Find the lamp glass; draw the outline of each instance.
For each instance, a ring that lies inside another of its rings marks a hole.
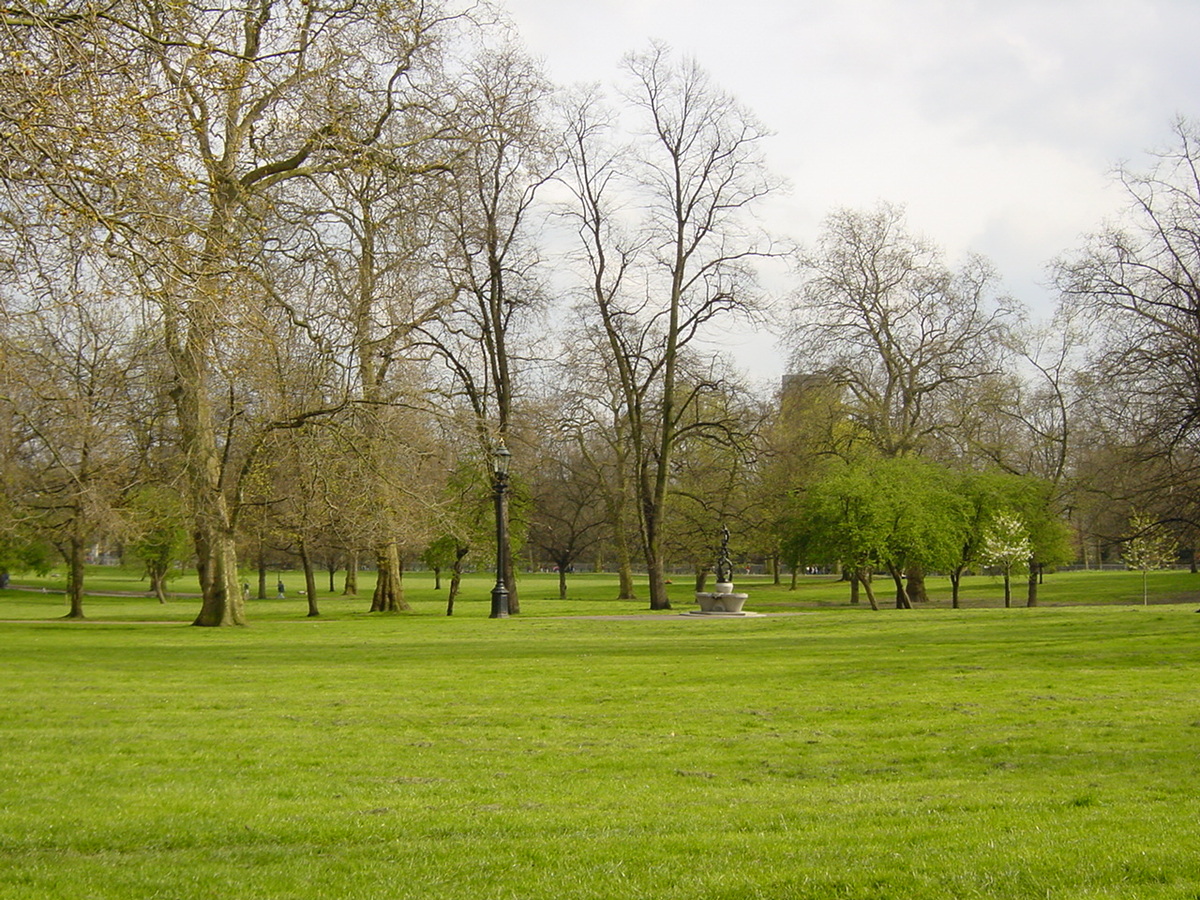
[[[497,475],[507,475],[509,470],[509,463],[512,455],[502,441],[497,446],[493,452],[494,468]]]

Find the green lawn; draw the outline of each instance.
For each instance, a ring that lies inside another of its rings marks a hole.
[[[171,581],[172,600],[165,606],[146,596],[147,584],[137,568],[93,567],[88,571],[84,609],[86,617],[108,621],[191,621],[200,610],[194,573]],[[646,601],[616,602],[616,583],[613,575],[585,573],[570,575],[568,600],[558,601],[558,575],[543,573],[520,576],[523,616],[648,613]],[[1142,573],[1134,571],[1081,571],[1048,574],[1039,590],[1040,605],[1120,605],[1143,603]],[[830,576],[805,576],[792,591],[786,581],[777,587],[765,576],[737,576],[736,586],[750,594],[747,610],[777,612],[849,607],[849,586]],[[66,615],[65,580],[59,572],[43,577],[27,574],[14,577],[13,589],[0,590],[0,620],[54,618]],[[247,614],[250,621],[303,618],[307,611],[301,572],[270,573],[268,599],[249,601]],[[1148,593],[1151,604],[1200,603],[1200,575],[1181,570],[1149,572]],[[333,592],[328,591],[328,575],[318,578],[322,615],[340,618],[364,614],[368,608],[374,575],[366,571],[359,577],[359,597],[342,597],[340,572]],[[447,577],[441,590],[435,590],[433,574],[418,571],[405,577],[406,596],[417,615],[445,616]],[[456,603],[456,616],[488,616],[494,575],[467,575]],[[1002,607],[1003,586],[999,577],[965,576],[960,600],[965,608]],[[677,575],[671,593],[676,610],[693,609],[691,578]],[[931,601],[927,608],[949,608],[950,588],[947,577],[928,578]],[[895,603],[890,578],[876,579],[877,600],[884,606]],[[1014,582],[1014,605],[1025,605],[1025,583]],[[275,597],[275,579],[283,579],[288,594],[282,602]],[[249,572],[244,577],[257,590],[257,577]]]
[[[607,619],[563,615],[641,612],[642,603],[613,603],[611,579],[581,575],[575,601],[551,601],[552,578],[526,581],[526,614],[500,623],[487,619],[486,579],[480,577],[451,620],[419,576],[409,580],[416,615],[368,616],[363,599],[327,598],[322,619],[305,620],[302,597],[251,602],[251,628],[186,628],[197,602],[88,597],[89,624],[46,621],[62,611],[61,595],[0,591],[0,822],[0,898],[473,898],[1200,898],[1200,620],[1191,604],[1110,605],[1140,599],[1140,575],[1125,599],[1034,609],[855,610],[844,604],[844,586],[805,584],[807,608],[790,615],[708,621],[666,613]],[[765,609],[790,593],[749,586]]]

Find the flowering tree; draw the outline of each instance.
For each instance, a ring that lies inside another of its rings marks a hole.
[[[1014,570],[1020,570],[1028,561],[1032,552],[1032,544],[1026,524],[1018,516],[1007,513],[998,513],[985,531],[979,554],[980,560],[986,565],[997,567],[1001,570],[1004,581],[1004,604],[1006,608],[1011,607],[1011,576]]]
[[[1148,570],[1167,567],[1177,557],[1178,547],[1174,538],[1164,530],[1161,524],[1139,513],[1131,517],[1129,526],[1133,536],[1124,542],[1123,558],[1129,567],[1141,570],[1143,577],[1143,605],[1148,605]]]

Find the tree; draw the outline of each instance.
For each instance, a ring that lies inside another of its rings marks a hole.
[[[70,618],[83,618],[85,553],[96,535],[119,533],[121,496],[132,480],[135,464],[129,432],[139,392],[142,356],[124,322],[130,311],[120,299],[113,297],[84,260],[61,271],[38,268],[15,288],[15,297],[5,298],[0,354],[5,362],[0,375],[0,402],[14,445],[8,489],[20,527],[54,546],[67,568],[67,595]]]
[[[539,254],[532,220],[538,193],[553,174],[556,164],[543,118],[551,89],[535,61],[513,44],[482,50],[461,72],[455,85],[456,124],[466,143],[452,173],[452,201],[444,206],[440,229],[442,274],[452,301],[435,325],[422,329],[425,339],[440,355],[452,375],[454,397],[467,407],[481,459],[489,459],[496,444],[518,447],[521,436],[514,432],[515,405],[519,394],[523,350],[521,325],[536,311],[543,294],[538,279]],[[510,546],[502,554],[507,570],[503,574],[511,614],[521,611]],[[490,482],[490,469],[479,473]]]
[[[883,204],[871,211],[838,210],[830,215],[814,250],[800,255],[803,281],[794,308],[790,335],[793,359],[799,371],[817,373],[842,390],[844,409],[855,427],[841,443],[842,452],[853,453],[861,444],[884,456],[939,455],[939,448],[949,445],[975,413],[970,394],[1003,369],[1010,309],[1007,300],[995,295],[995,275],[985,260],[974,255],[955,271],[946,264],[939,249],[907,230],[902,209]],[[924,596],[923,571],[911,569],[907,591],[919,599]]]
[[[530,524],[530,542],[537,551],[554,564],[559,576],[559,599],[567,599],[567,577],[582,557],[602,539],[606,530],[603,505],[599,501],[599,484],[588,475],[581,460],[573,454],[568,443],[560,455],[548,454],[540,461],[531,480],[532,520]]]
[[[254,334],[265,298],[271,300],[270,261],[286,249],[272,238],[280,196],[289,183],[361,161],[388,121],[405,107],[400,99],[420,77],[446,19],[432,4],[358,4],[263,0],[240,6],[119,3],[63,17],[48,8],[3,18],[0,39],[8,66],[0,83],[0,129],[5,136],[0,166],[9,182],[18,182],[30,207],[52,221],[66,218],[65,229],[98,231],[110,258],[122,260],[135,287],[155,309],[160,347],[168,360],[203,593],[197,625],[243,624],[245,620],[236,553],[236,514],[218,398],[235,375],[223,366],[235,338]]]
[[[456,601],[460,588],[464,562],[470,554],[479,548],[487,546],[495,533],[494,508],[491,486],[479,478],[480,465],[469,451],[448,463],[449,472],[442,486],[441,515],[437,523],[440,533],[426,546],[425,557],[431,564],[450,567],[451,579],[447,595],[447,616],[453,615]],[[473,446],[469,436],[464,440],[444,439],[447,446]]]
[[[1028,569],[1030,576],[1027,598],[1027,606],[1037,606],[1037,590],[1042,568],[1069,561],[1073,556],[1068,529],[1058,512],[1061,491],[1053,481],[991,468],[982,470],[969,469],[955,473],[956,489],[968,510],[967,525],[962,535],[961,553],[950,572],[952,584],[952,607],[958,608],[961,577],[964,572],[978,565],[1000,565],[987,554],[1001,544],[1005,535],[1010,537],[1017,532],[1024,536],[1029,555],[1024,561],[1012,561],[1007,573]],[[1000,519],[1019,522],[1021,528],[1005,530],[996,525]],[[1006,594],[1011,602],[1011,591],[1006,585]]]
[[[799,371],[816,372],[845,391],[845,409],[861,430],[862,438],[886,457],[931,453],[939,440],[954,432],[969,412],[965,404],[953,402],[958,394],[1003,369],[1007,323],[1012,311],[1004,300],[995,296],[995,275],[983,259],[971,256],[956,272],[949,269],[936,248],[907,230],[902,209],[883,204],[872,211],[837,210],[828,217],[815,250],[801,255],[803,283],[793,309],[792,356]]]
[[[879,609],[869,580],[872,570],[882,569],[891,575],[896,586],[897,608],[912,608],[913,599],[904,586],[903,573],[912,566],[950,569],[958,556],[969,517],[967,506],[955,489],[949,472],[938,464],[913,458],[868,458],[849,464],[838,462],[804,492],[794,524],[801,532],[788,539],[804,548],[807,561],[843,566],[866,592],[873,609]]]
[[[771,563],[774,583],[780,584],[780,562],[786,562],[792,569],[794,590],[800,546],[786,539],[796,531],[790,522],[797,514],[795,506],[796,494],[819,477],[823,463],[831,456],[839,455],[841,444],[850,431],[841,402],[841,389],[824,376],[795,374],[785,378],[777,395],[774,409],[764,417],[760,454],[753,472],[754,503],[759,513],[758,541]]]
[[[1128,566],[1142,571],[1143,589],[1143,604],[1148,605],[1148,570],[1167,567],[1178,558],[1178,544],[1174,537],[1157,522],[1151,520],[1141,513],[1136,513],[1130,518],[1129,525],[1131,536],[1125,541],[1123,555]]]
[[[1200,279],[1200,123],[1182,119],[1175,123],[1176,145],[1160,153],[1156,164],[1145,174],[1122,170],[1118,173],[1130,201],[1124,226],[1113,226],[1091,236],[1081,254],[1058,265],[1058,281],[1066,308],[1088,313],[1092,321],[1103,329],[1103,353],[1097,360],[1099,374],[1120,380],[1126,400],[1121,412],[1136,429],[1140,439],[1153,442],[1146,448],[1164,451],[1191,445],[1200,426]]]
[[[999,511],[1005,510],[1011,476],[993,471],[982,471],[968,470],[957,475],[957,491],[963,499],[967,513],[966,526],[962,535],[960,553],[950,572],[952,595],[951,606],[956,609],[960,608],[961,578],[966,571],[979,563],[987,530]]]
[[[618,575],[618,600],[637,600],[633,574],[636,511],[633,484],[634,477],[629,416],[625,415],[624,395],[614,371],[616,367],[602,333],[594,328],[584,328],[576,340],[568,341],[561,366],[554,369],[546,393],[555,399],[550,404],[559,430],[573,442],[580,475],[594,485],[607,527],[604,549],[614,554]]]
[[[356,515],[354,547],[371,547],[378,575],[370,609],[377,612],[408,609],[402,595],[401,544],[417,545],[423,538],[410,532],[420,517],[406,515],[404,492],[397,491],[396,457],[412,450],[413,438],[424,430],[419,425],[411,431],[403,426],[414,421],[413,410],[430,408],[428,364],[418,346],[422,330],[444,310],[447,298],[433,276],[434,223],[448,199],[445,190],[452,159],[461,151],[461,135],[446,127],[445,116],[435,100],[408,104],[404,118],[387,123],[365,160],[354,166],[337,169],[295,197],[292,215],[312,249],[315,286],[303,318],[310,323],[322,323],[335,357],[344,362],[352,407],[348,420],[338,424],[360,433],[361,441],[347,435],[342,450],[354,447],[358,460],[342,466],[358,492],[367,492],[374,504],[368,515]],[[351,516],[341,516],[343,532]]]
[[[166,603],[165,587],[176,565],[182,564],[190,555],[186,510],[179,494],[169,486],[158,484],[144,484],[131,491],[126,497],[125,504],[127,538],[125,542],[126,553],[143,564],[152,591],[161,603]]]
[[[979,551],[979,559],[984,565],[993,566],[1001,570],[1004,584],[1004,604],[1006,608],[1011,607],[1011,574],[1027,564],[1032,552],[1032,545],[1026,525],[1017,516],[1007,513],[999,513],[993,517],[984,530]]]
[[[452,534],[444,534],[431,542],[422,554],[421,558],[423,563],[433,569],[435,576],[435,590],[441,590],[441,571],[448,568],[451,572],[451,581],[447,596],[447,616],[453,615],[455,602],[460,586],[463,561],[472,547]]]
[[[738,546],[745,548],[747,535],[757,523],[752,483],[757,456],[760,409],[730,378],[715,375],[715,366],[706,371],[687,373],[685,384],[701,378],[714,388],[696,397],[688,406],[687,416],[696,428],[685,430],[675,450],[669,487],[670,501],[667,511],[665,547],[673,560],[690,562],[694,570],[696,592],[704,590],[708,574],[714,573],[720,553],[718,543],[721,526],[736,534]]]
[[[619,396],[629,440],[642,547],[647,564],[651,609],[670,608],[664,571],[666,526],[672,456],[686,433],[704,427],[688,416],[689,404],[716,386],[705,379],[689,383],[681,376],[688,348],[725,315],[750,308],[756,292],[750,261],[769,252],[747,222],[750,210],[774,186],[761,157],[762,128],[746,108],[714,85],[694,61],[677,62],[665,46],[659,44],[625,58],[628,90],[623,95],[639,125],[633,149],[613,146],[614,120],[594,93],[576,99],[568,117],[569,179],[580,252],[588,264],[586,315],[597,324]],[[620,226],[633,208],[645,211],[642,221],[629,231]]]
[[[1117,172],[1129,200],[1124,218],[1090,236],[1081,250],[1056,264],[1062,310],[1081,319],[1092,330],[1094,355],[1082,377],[1095,396],[1092,411],[1096,436],[1086,450],[1093,461],[1091,488],[1105,506],[1132,504],[1195,535],[1200,518],[1196,488],[1200,481],[1200,122],[1181,118],[1174,123],[1174,140],[1145,172],[1122,168]],[[1101,528],[1100,540],[1119,538],[1122,523],[1114,521]]]

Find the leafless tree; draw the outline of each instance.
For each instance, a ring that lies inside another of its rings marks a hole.
[[[625,102],[637,125],[632,145],[624,145],[616,138],[615,119],[595,93],[577,98],[567,116],[570,178],[581,257],[587,262],[586,312],[601,328],[628,437],[643,550],[648,568],[651,608],[669,608],[664,571],[666,515],[673,453],[687,432],[702,427],[688,416],[692,403],[718,386],[705,380],[689,382],[681,374],[686,349],[698,345],[725,316],[750,310],[758,294],[752,262],[771,251],[749,217],[756,203],[775,186],[760,156],[763,129],[747,109],[713,84],[697,63],[675,60],[665,45],[627,56]]]
[[[531,340],[526,328],[543,299],[539,277],[540,253],[535,231],[535,205],[539,192],[554,172],[555,161],[545,120],[551,89],[535,61],[511,42],[484,48],[459,73],[455,90],[456,124],[465,146],[453,173],[450,202],[444,205],[441,224],[442,272],[450,303],[435,325],[424,329],[425,339],[445,363],[450,376],[451,405],[462,407],[472,420],[481,460],[488,460],[496,443],[518,444],[521,437],[514,433],[515,406],[520,393],[521,364],[528,359]],[[519,596],[512,569],[512,553],[504,547],[504,578],[509,594],[509,612],[520,612]],[[479,473],[490,481],[490,466]]]
[[[962,393],[1003,371],[1008,346],[1007,333],[1013,312],[1009,302],[995,293],[995,276],[984,260],[972,256],[957,272],[949,268],[936,248],[907,230],[902,210],[886,204],[869,211],[839,210],[830,215],[814,250],[801,257],[803,284],[795,302],[791,329],[792,359],[796,371],[820,374],[845,390],[846,409],[867,442],[887,457],[931,453],[938,441],[954,437],[972,412]]]
[[[46,217],[70,217],[69,227],[103,230],[110,255],[124,260],[133,282],[156,309],[161,348],[171,364],[172,389],[205,595],[196,625],[241,624],[245,618],[237,568],[236,531],[221,406],[232,371],[226,364],[232,346],[255,335],[263,306],[281,298],[272,295],[269,262],[287,249],[278,244],[276,202],[288,184],[361,162],[389,121],[403,112],[404,98],[423,77],[449,16],[433,4],[375,5],[265,0],[239,6],[118,2],[66,10],[41,6],[2,17],[0,39],[7,65],[0,80],[0,174]]]
[[[1083,376],[1095,398],[1089,428],[1101,435],[1121,464],[1093,468],[1094,474],[1107,474],[1105,490],[1180,527],[1186,543],[1195,543],[1200,517],[1195,499],[1200,481],[1200,123],[1182,118],[1174,124],[1174,144],[1159,153],[1147,172],[1119,171],[1129,202],[1124,219],[1093,234],[1079,253],[1058,263],[1057,274],[1064,309],[1087,322],[1091,329],[1095,351]]]
[[[146,353],[129,321],[137,315],[124,298],[115,294],[78,240],[44,249],[32,262],[27,258],[11,272],[0,298],[0,402],[10,439],[10,481],[6,488],[16,520],[57,548],[67,568],[68,617],[82,618],[86,551],[96,538],[121,536],[121,496],[133,485],[138,467],[132,430],[145,373]]]

